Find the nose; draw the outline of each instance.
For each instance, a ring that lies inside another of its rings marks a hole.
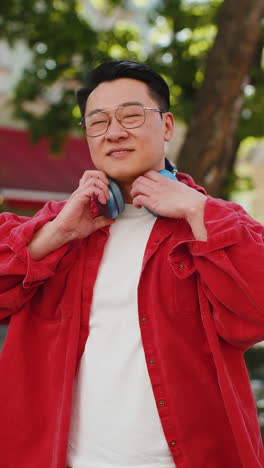
[[[123,138],[127,138],[128,134],[127,129],[126,129],[123,127],[115,116],[113,116],[110,123],[107,131],[105,135],[106,139],[114,141],[114,140],[118,140]]]

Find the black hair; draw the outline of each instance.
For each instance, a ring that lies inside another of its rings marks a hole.
[[[92,91],[102,82],[111,81],[121,78],[132,78],[143,82],[147,84],[150,96],[158,103],[160,109],[165,112],[169,110],[170,104],[170,98],[168,85],[160,75],[145,64],[133,61],[125,60],[110,60],[103,63],[89,73],[86,83],[87,87],[80,89],[77,93],[77,99],[81,112],[82,116],[84,116],[87,99]]]

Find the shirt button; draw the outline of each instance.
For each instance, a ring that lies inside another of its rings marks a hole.
[[[149,362],[152,366],[155,362],[152,358]]]
[[[176,441],[172,440],[170,443],[170,446],[174,447],[175,445],[176,447]]]
[[[184,269],[185,267],[185,265],[184,264],[180,264],[179,267],[180,269]]]
[[[146,317],[142,316],[144,317],[141,317],[140,319],[142,323],[146,322],[147,318],[146,320]]]
[[[165,404],[164,400],[160,400],[158,403],[159,406],[164,406]]]

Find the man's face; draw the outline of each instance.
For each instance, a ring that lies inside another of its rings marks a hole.
[[[121,78],[108,82],[103,82],[95,88],[88,98],[86,106],[86,115],[97,109],[106,110],[110,109],[111,122],[107,131],[104,135],[93,137],[87,135],[87,141],[89,146],[91,157],[96,168],[102,171],[114,179],[121,182],[133,182],[139,175],[143,174],[149,170],[160,170],[164,168],[164,143],[172,138],[173,130],[173,118],[171,113],[164,113],[161,118],[160,113],[152,110],[146,110],[146,119],[143,125],[137,128],[127,129],[122,126],[115,117],[115,112],[112,110],[129,102],[136,102],[140,103],[145,107],[159,108],[158,104],[150,95],[147,85],[143,82],[133,79],[125,78]]]

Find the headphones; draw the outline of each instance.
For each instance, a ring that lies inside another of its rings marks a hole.
[[[109,189],[110,197],[106,204],[101,204],[97,198],[94,199],[96,206],[102,215],[108,218],[114,219],[118,217],[123,211],[125,207],[125,203],[120,189],[117,183],[112,179],[108,177],[109,183]],[[173,180],[177,180],[177,170],[170,162],[166,157],[165,160],[165,169],[158,171],[162,175]],[[153,211],[147,208],[144,208],[148,211],[155,216],[158,217],[159,215]]]

